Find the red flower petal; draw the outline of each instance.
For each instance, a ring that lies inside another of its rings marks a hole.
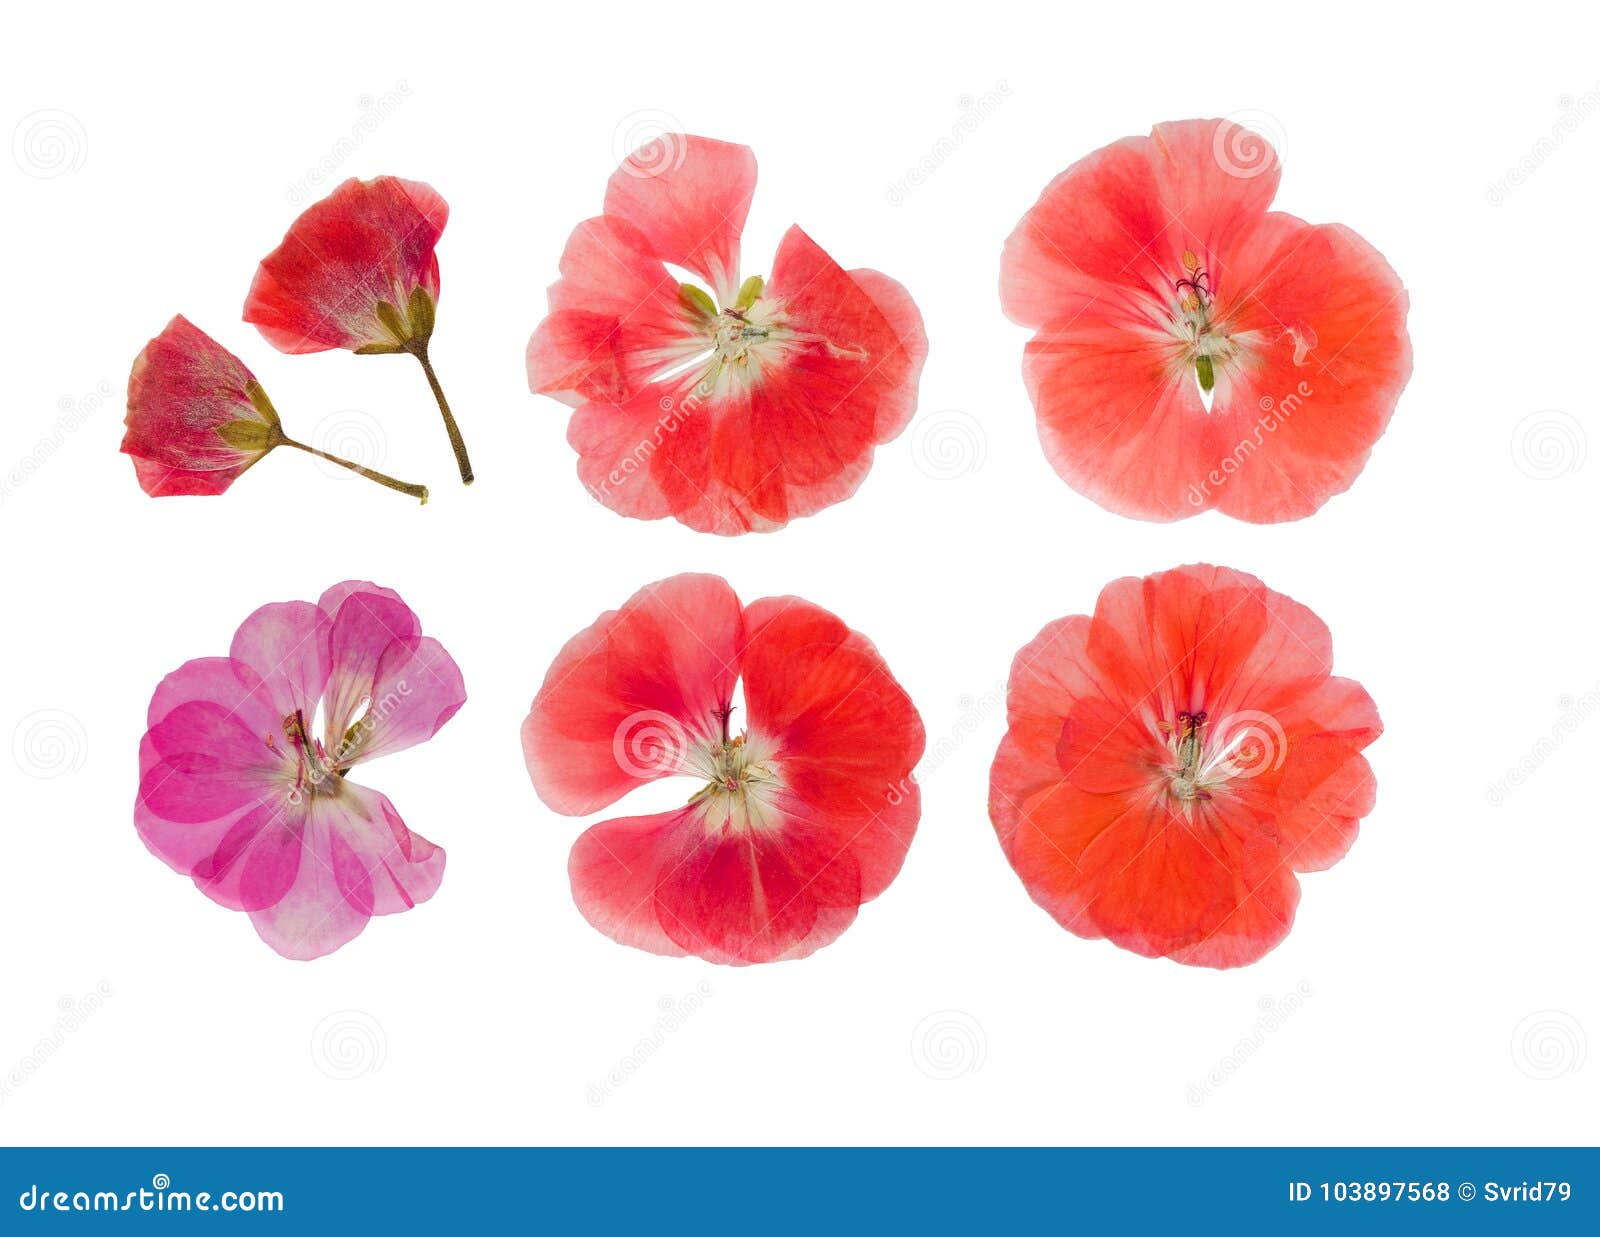
[[[649,585],[569,641],[551,665],[521,732],[524,749],[539,797],[554,810],[571,816],[597,811],[642,783],[688,771],[693,747],[717,734],[716,710],[730,699],[737,672],[741,619],[740,602],[726,582],[715,576],[681,575]]]
[[[1213,507],[1255,523],[1303,517],[1351,484],[1387,423],[1411,369],[1404,290],[1380,255],[1346,228],[1313,226],[1267,210],[1277,183],[1277,157],[1266,142],[1224,120],[1159,124],[1148,139],[1127,138],[1083,159],[1054,180],[1008,240],[1002,266],[1002,302],[1012,319],[1037,330],[1025,353],[1024,373],[1047,457],[1066,482],[1108,509],[1141,518],[1172,521]],[[1215,382],[1209,408],[1200,389],[1204,381]]]
[[[646,252],[655,259],[687,269],[701,276],[724,303],[731,303],[738,289],[740,238],[754,191],[757,172],[754,154],[748,147],[696,136],[665,134],[629,156],[607,183],[604,214],[632,225],[644,239]]]
[[[393,345],[398,341],[378,317],[378,306],[385,303],[405,321],[412,293],[420,287],[435,302],[439,293],[439,269],[434,249],[448,219],[448,205],[429,185],[384,175],[371,181],[347,180],[296,218],[279,247],[261,261],[246,301],[244,314],[279,351],[294,353]]]
[[[120,449],[132,457],[139,484],[151,496],[222,493],[269,449],[266,445],[268,427],[276,427],[275,414],[270,420],[252,398],[252,390],[264,401],[254,377],[238,358],[179,315],[139,353],[130,372],[125,435]],[[245,449],[225,441],[218,431],[236,421],[260,427],[263,443],[261,449]]]
[[[705,784],[685,809],[613,820],[594,825],[574,846],[569,867],[576,903],[590,923],[622,943],[666,955],[690,953],[715,962],[738,964],[802,957],[834,939],[898,873],[915,829],[920,803],[911,772],[924,747],[921,719],[870,643],[829,613],[796,598],[772,598],[741,609],[727,584],[716,577],[680,576],[652,586],[569,642],[552,667],[523,728],[524,749],[536,790],[554,809],[575,815],[610,803],[631,786],[673,772],[692,774]],[[744,680],[748,727],[736,737],[729,723],[736,676]],[[634,727],[651,730],[648,743],[629,742]],[[645,759],[653,743],[672,758]]]
[[[1034,899],[1075,934],[1190,964],[1223,967],[1255,961],[1287,934],[1300,893],[1294,872],[1324,869],[1344,854],[1373,801],[1374,781],[1361,751],[1382,732],[1376,710],[1359,684],[1330,676],[1332,654],[1325,627],[1310,611],[1241,572],[1209,566],[1193,566],[1106,586],[1092,619],[1078,616],[1051,624],[1016,656],[1008,692],[1008,729],[991,770],[990,813],[1003,849]]]

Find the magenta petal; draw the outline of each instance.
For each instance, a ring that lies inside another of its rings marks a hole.
[[[235,910],[254,911],[273,906],[283,898],[294,883],[301,859],[301,830],[305,814],[304,808],[286,799],[276,803],[265,803],[241,817],[225,834],[211,855],[196,864],[191,873],[196,885],[210,898]]]
[[[280,762],[264,741],[221,705],[207,701],[193,701],[176,706],[148,732],[142,753],[139,801],[153,814],[181,824],[211,821],[271,796]]]
[[[251,913],[252,922],[262,939],[283,956],[305,960],[329,954],[359,934],[371,916],[406,909],[434,894],[442,877],[445,852],[407,831],[382,794],[344,782],[333,795],[312,797],[302,836],[303,849],[293,884],[277,904]]]
[[[252,731],[264,735],[281,727],[281,719],[258,676],[249,667],[226,656],[194,659],[185,663],[162,680],[152,695],[147,715],[147,726],[154,727],[179,705],[193,701],[208,701],[220,705]]]
[[[463,677],[455,662],[436,640],[424,637],[411,649],[400,643],[392,644],[381,657],[370,691],[368,708],[353,726],[351,763],[360,763],[425,742],[459,711],[466,698]]]
[[[280,719],[298,712],[309,726],[328,676],[328,617],[316,604],[294,601],[265,605],[248,617],[236,632],[230,652],[233,659],[243,663],[261,679]]]
[[[327,745],[332,751],[361,712],[363,703],[370,697],[380,658],[394,644],[414,650],[422,632],[415,614],[395,592],[365,582],[347,581],[326,591],[318,604],[329,619],[329,669],[324,705],[327,722]]]

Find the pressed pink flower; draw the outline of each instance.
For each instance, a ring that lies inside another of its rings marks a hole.
[[[426,503],[427,487],[406,483],[288,438],[264,389],[239,359],[179,314],[140,352],[130,373],[125,436],[120,450],[131,456],[142,488],[151,496],[221,494],[246,471],[277,446],[288,446],[324,458]]]
[[[395,592],[364,582],[348,581],[330,588],[317,603],[295,601],[265,605],[243,622],[227,656],[192,659],[164,679],[153,695],[140,751],[141,779],[135,807],[135,826],[148,848],[216,902],[248,914],[260,937],[285,958],[310,959],[332,952],[355,937],[373,916],[404,911],[432,896],[443,877],[445,851],[408,829],[387,797],[348,778],[356,765],[426,741],[466,702],[458,667]],[[320,709],[322,734],[313,733]]]
[[[350,178],[295,219],[279,247],[260,262],[243,313],[278,350],[294,354],[341,348],[361,354],[410,353],[419,360],[440,409],[463,482],[470,484],[474,476],[462,436],[428,357],[441,281],[435,248],[448,220],[447,202],[427,184],[382,175],[368,182]]]
[[[530,339],[526,359],[530,388],[573,406],[567,438],[578,453],[579,477],[594,497],[621,514],[648,520],[670,516],[695,529],[729,535],[772,530],[850,497],[866,477],[876,446],[896,438],[911,417],[927,345],[919,312],[904,287],[876,270],[844,270],[798,226],[785,233],[767,279],[739,275],[741,234],[756,183],[756,163],[749,147],[672,133],[634,153],[609,180],[602,214],[577,225],[561,258],[561,279],[549,289],[549,313]],[[669,266],[683,267],[705,284],[681,283]]]

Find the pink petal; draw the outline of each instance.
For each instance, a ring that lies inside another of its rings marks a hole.
[[[732,304],[738,290],[739,242],[756,183],[756,161],[750,148],[696,136],[668,133],[632,154],[609,180],[605,201],[605,215],[625,220],[641,233],[652,258],[691,270],[706,280],[723,304]]]
[[[229,654],[261,678],[280,719],[299,713],[309,728],[328,675],[328,617],[317,605],[308,602],[292,601],[265,605],[248,617],[236,632]]]

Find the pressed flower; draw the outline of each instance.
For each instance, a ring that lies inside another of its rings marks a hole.
[[[535,789],[547,807],[567,815],[593,814],[649,781],[683,775],[700,783],[680,808],[654,814],[606,820],[583,833],[572,850],[568,870],[577,907],[594,926],[619,942],[658,954],[742,964],[803,957],[835,939],[896,876],[920,817],[919,791],[910,774],[925,745],[920,716],[871,643],[824,609],[794,597],[767,598],[743,607],[726,580],[708,575],[680,575],[649,586],[569,641],[552,664],[522,729],[522,742]],[[735,691],[742,681],[744,725],[737,723]]]
[[[241,624],[227,656],[193,659],[166,677],[153,694],[142,744],[135,824],[147,847],[216,902],[247,913],[262,939],[285,958],[310,959],[334,951],[360,933],[372,916],[401,912],[433,896],[443,875],[445,852],[408,828],[386,796],[349,779],[357,765],[428,740],[466,701],[461,672],[437,640],[423,636],[417,618],[396,593],[369,583],[350,581],[331,587],[317,603],[295,601],[265,605]]]
[[[630,156],[608,183],[603,214],[577,226],[567,244],[545,318],[530,340],[526,357],[530,388],[573,406],[567,439],[579,454],[578,476],[597,499],[622,514],[649,519],[671,516],[692,528],[724,534],[771,530],[851,496],[866,476],[875,446],[898,436],[914,411],[917,385],[927,346],[919,313],[904,287],[874,270],[843,270],[798,226],[788,229],[767,277],[740,277],[740,238],[757,177],[750,149],[701,137],[669,134]],[[683,268],[704,283],[681,283],[666,265]]]
[[[1381,254],[1342,225],[1314,225],[1269,208],[1279,180],[1278,157],[1266,141],[1225,119],[1158,124],[1148,138],[1125,138],[1076,162],[1052,182],[1006,242],[1000,288],[1006,314],[1036,332],[1026,349],[1023,370],[1047,459],[1068,484],[1112,512],[1167,522],[1213,508],[1253,523],[1305,517],[1351,485],[1388,422],[1411,370],[1406,292]]]
[[[1071,616],[1047,625],[1013,662],[1008,689],[1008,728],[991,770],[990,813],[1006,855],[1034,900],[1077,936],[1106,939],[1136,953],[1221,969],[1256,961],[1288,934],[1300,895],[1296,873],[1326,869],[1346,854],[1375,798],[1375,779],[1361,751],[1382,733],[1376,707],[1358,682],[1333,676],[1329,631],[1311,611],[1237,570],[1201,565],[1112,582],[1102,591],[1093,616]]]
[[[448,204],[429,185],[383,175],[367,182],[351,178],[297,217],[278,248],[261,261],[247,298],[243,315],[277,348],[287,353],[307,353],[339,348],[362,354],[408,353],[418,358],[439,407],[463,482],[471,484],[473,474],[466,447],[428,356],[440,287],[436,245],[448,220]]]
[[[244,472],[275,448],[285,445],[323,458],[426,503],[427,487],[403,482],[289,438],[263,388],[239,359],[179,314],[140,352],[130,373],[125,435],[120,449],[132,457],[139,484],[151,496],[222,494]]]

